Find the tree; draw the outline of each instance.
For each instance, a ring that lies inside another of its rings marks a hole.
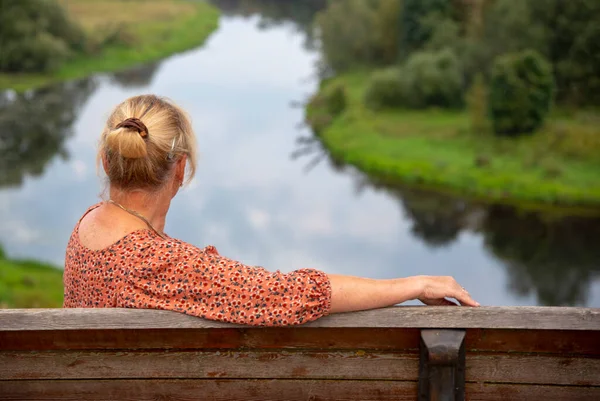
[[[433,27],[427,23],[427,18],[433,15],[440,17],[450,17],[452,9],[452,4],[450,0],[403,0],[401,16],[400,34],[401,38],[400,43],[400,53],[403,58],[407,58],[412,52],[421,50],[431,37]]]
[[[0,5],[0,55],[0,71],[9,72],[46,72],[57,68],[75,52],[82,51],[86,45],[86,39],[82,29],[69,19],[63,8],[56,1],[46,0],[1,0]]]
[[[533,132],[542,125],[550,109],[552,102],[554,90],[554,84],[551,67],[544,57],[532,50],[519,53],[507,54],[497,59],[493,68],[489,96],[489,104],[493,127],[497,135],[516,135]]]
[[[527,0],[535,18],[543,27],[547,46],[546,55],[554,67],[558,99],[583,104],[599,104],[597,72],[599,67],[598,44],[598,26],[600,22],[600,2],[596,0]]]
[[[330,2],[326,10],[317,14],[316,23],[320,38],[324,57],[329,66],[339,72],[358,66],[373,65],[382,65],[395,61],[397,57],[397,44],[395,39],[397,35],[390,34],[397,30],[400,0],[345,0]]]

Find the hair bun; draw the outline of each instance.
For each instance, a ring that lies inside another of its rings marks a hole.
[[[136,130],[142,138],[146,138],[148,135],[148,130],[146,126],[140,119],[136,118],[127,118],[117,125],[116,125],[115,129],[122,128],[127,128]]]

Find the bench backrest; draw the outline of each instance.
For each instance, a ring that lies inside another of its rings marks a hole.
[[[302,326],[278,328],[249,327],[209,321],[166,311],[122,309],[64,309],[0,310],[0,399],[93,399],[310,400],[350,399],[372,400],[463,399],[501,400],[600,400],[600,310],[587,308],[514,307],[508,308],[397,307],[370,311],[333,315]]]

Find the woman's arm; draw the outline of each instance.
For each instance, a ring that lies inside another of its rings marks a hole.
[[[377,280],[350,276],[329,274],[332,291],[331,302],[331,313],[345,312],[370,309],[390,306],[414,299],[418,299],[428,305],[455,305],[457,304],[445,298],[453,298],[459,301],[464,306],[480,306],[477,302],[472,299],[466,290],[462,287],[451,277],[421,276],[384,280]]]

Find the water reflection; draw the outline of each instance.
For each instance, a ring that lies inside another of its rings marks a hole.
[[[0,93],[0,186],[20,186],[26,176],[39,176],[43,174],[48,163],[57,155],[66,160],[69,156],[65,148],[65,140],[73,134],[72,126],[77,117],[79,111],[95,88],[95,79],[86,79],[79,81],[61,84],[23,94],[15,94],[11,92]]]
[[[160,67],[161,63],[160,61],[144,65],[143,65],[110,74],[111,80],[119,85],[123,88],[133,89],[146,87],[151,84],[153,79]]]
[[[549,215],[531,212],[518,212],[513,208],[497,205],[488,208],[483,228],[485,245],[495,256],[503,261],[510,276],[510,289],[520,295],[535,294],[541,305],[586,305],[590,283],[600,275],[600,248],[597,243],[600,238],[600,218],[566,217],[554,218]]]
[[[521,297],[534,295],[539,305],[587,305],[590,284],[600,277],[600,249],[597,245],[600,237],[600,216],[571,216],[557,215],[553,212],[525,211],[510,206],[498,204],[486,204],[449,195],[414,189],[374,184],[378,188],[392,194],[402,206],[405,214],[412,222],[411,233],[432,248],[449,246],[459,239],[461,232],[479,233],[483,238],[485,248],[496,258],[501,261],[508,274],[510,291]]]
[[[293,1],[271,0],[211,0],[209,1],[219,8],[224,15],[231,16],[242,16],[246,17],[258,15],[260,19],[257,26],[261,29],[266,29],[278,26],[285,23],[293,23],[299,33],[302,33],[305,37],[304,46],[308,49],[315,49],[315,42],[313,24],[315,14],[326,7],[328,0],[311,0]]]

